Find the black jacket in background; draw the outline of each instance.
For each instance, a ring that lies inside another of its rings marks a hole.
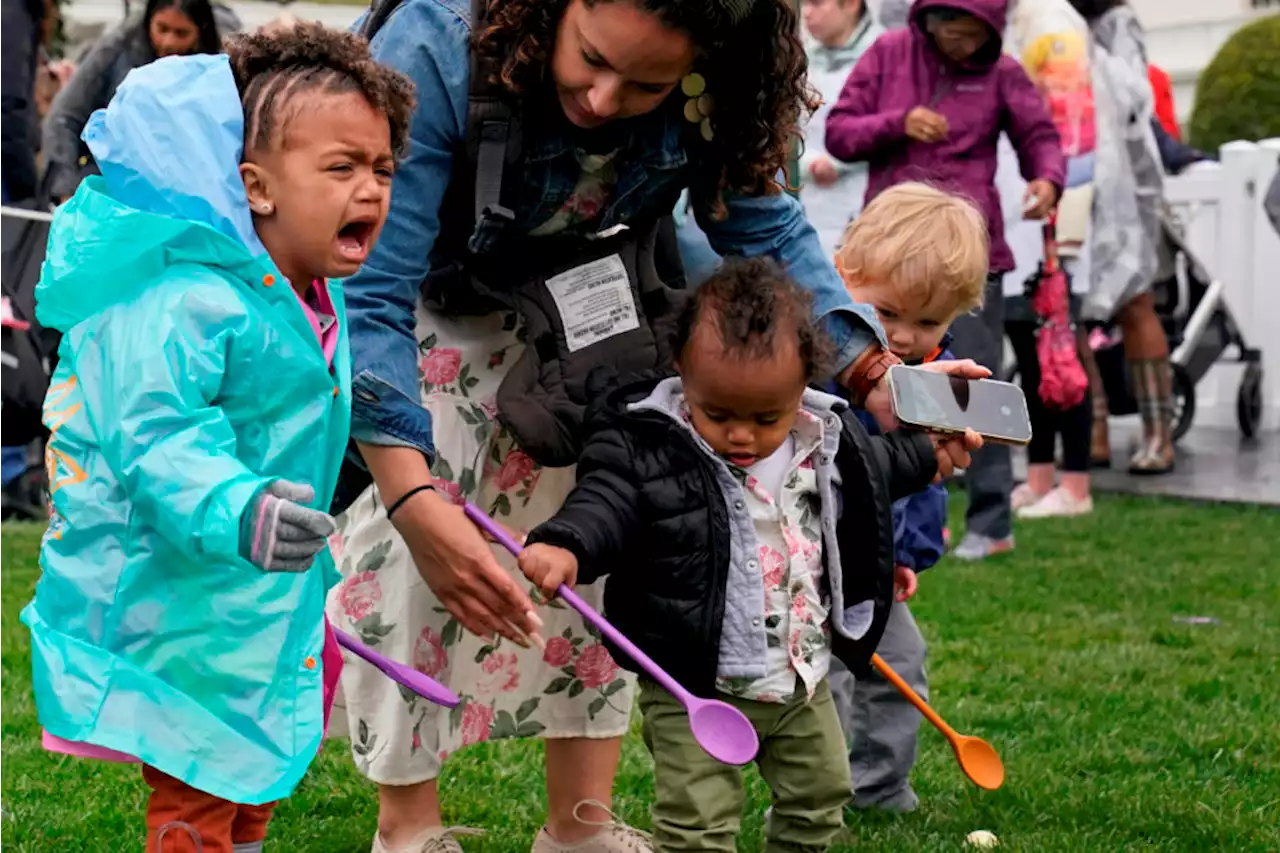
[[[578,483],[560,511],[528,536],[528,543],[543,542],[570,549],[579,559],[579,584],[608,575],[603,601],[608,619],[693,694],[709,698],[715,690],[730,554],[728,511],[712,462],[685,428],[658,411],[628,412],[627,405],[646,399],[660,380],[650,377],[619,387],[589,412],[584,450],[577,468]],[[840,412],[843,428],[837,460],[843,505],[837,528],[846,609],[859,601],[874,600],[875,613],[870,630],[855,643],[833,630],[833,653],[854,672],[865,674],[888,617],[893,595],[893,546],[892,501],[925,488],[936,474],[936,459],[927,436],[902,432],[872,438],[848,408]],[[620,665],[635,672],[637,666],[610,643],[610,651]]]
[[[34,88],[44,11],[43,0],[3,0],[2,13],[3,25],[0,29],[0,162],[4,187],[9,202],[19,202],[32,198],[36,193],[38,179],[35,155],[37,144],[31,133],[36,126]]]

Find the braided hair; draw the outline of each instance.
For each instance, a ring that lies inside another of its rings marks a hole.
[[[372,59],[367,41],[356,34],[329,29],[317,23],[301,22],[289,27],[232,36],[227,40],[226,49],[245,113],[245,154],[279,144],[282,129],[302,107],[299,96],[308,93],[359,93],[389,121],[392,150],[398,159],[407,151],[410,120],[415,106],[414,86],[403,74]]]

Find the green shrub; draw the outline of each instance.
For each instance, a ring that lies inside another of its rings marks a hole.
[[[1199,77],[1190,129],[1191,143],[1202,150],[1216,151],[1221,144],[1235,140],[1255,141],[1280,136],[1280,13],[1259,19],[1241,28],[1225,43]]]

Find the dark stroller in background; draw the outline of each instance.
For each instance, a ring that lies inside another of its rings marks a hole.
[[[1229,360],[1245,364],[1236,399],[1237,421],[1245,438],[1255,437],[1263,414],[1263,374],[1260,350],[1248,346],[1224,297],[1224,285],[1214,279],[1186,244],[1178,223],[1167,210],[1162,219],[1164,243],[1173,256],[1173,275],[1155,284],[1154,291],[1157,311],[1169,340],[1173,377],[1174,418],[1172,428],[1174,441],[1181,439],[1191,427],[1196,409],[1196,386],[1213,365],[1229,354]],[[1121,341],[1113,336],[1106,345],[1094,349],[1094,355],[1105,387],[1110,413],[1115,416],[1138,414]]]
[[[21,520],[47,520],[47,493],[43,454],[47,431],[42,421],[43,402],[55,362],[60,335],[55,331],[41,327],[35,319],[35,290],[44,258],[50,225],[47,205],[33,202],[4,208],[0,221],[3,253],[0,273],[5,301],[11,321],[7,320],[3,332],[3,400],[2,443],[7,448],[23,448],[25,469],[3,488],[3,517]]]

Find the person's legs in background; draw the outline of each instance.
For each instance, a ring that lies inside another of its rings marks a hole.
[[[1089,469],[1091,402],[1088,396],[1071,409],[1059,412],[1045,406],[1037,393],[1040,382],[1039,358],[1036,349],[1037,323],[1020,321],[1007,323],[1006,328],[1018,362],[1020,376],[1032,427],[1032,438],[1028,448],[1028,468],[1027,481],[1013,490],[1010,504],[1019,518],[1038,518],[1087,514],[1092,511]],[[1062,436],[1063,452],[1061,486],[1055,490],[1055,448],[1058,434]]]
[[[989,444],[972,455],[972,462],[965,475],[969,501],[966,516],[966,535],[953,553],[961,559],[978,560],[1013,548],[1011,494],[1014,485],[1010,449],[1005,445]],[[988,278],[983,306],[980,313],[963,315],[955,320],[951,329],[954,340],[951,351],[959,358],[969,358],[995,371],[999,370],[1003,355],[1004,315],[1002,274],[991,274]]]
[[[1161,474],[1172,470],[1174,463],[1174,447],[1172,434],[1173,408],[1172,374],[1167,336],[1155,309],[1154,295],[1149,292],[1136,297],[1120,311],[1119,322],[1122,330],[1125,354],[1143,426],[1142,440],[1130,461],[1129,469],[1132,474]]]
[[[909,776],[917,757],[917,743],[921,714],[877,671],[857,682],[848,670],[833,663],[829,681],[849,747],[849,765],[856,808],[875,808],[897,812],[912,812],[918,805],[918,797],[911,788]],[[927,702],[929,691],[925,668],[926,644],[906,603],[894,603],[877,653]]]

